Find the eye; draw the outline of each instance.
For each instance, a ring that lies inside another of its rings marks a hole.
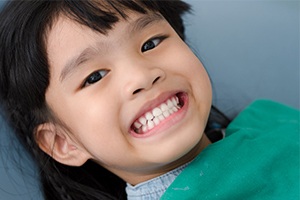
[[[141,51],[143,52],[148,51],[155,48],[157,46],[166,38],[166,36],[162,36],[160,37],[156,37],[151,39],[144,43],[142,47],[141,46]]]
[[[88,76],[84,82],[83,87],[85,87],[95,83],[99,81],[105,76],[109,73],[109,70],[100,70],[96,71],[92,73]]]

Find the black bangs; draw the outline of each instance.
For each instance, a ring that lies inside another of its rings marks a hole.
[[[146,14],[146,10],[136,3],[137,2],[124,0],[119,1],[115,0],[90,1],[89,0],[83,1],[75,1],[67,0],[62,2],[63,6],[60,7],[63,13],[72,19],[83,25],[90,27],[92,29],[104,34],[111,29],[114,23],[118,22],[120,17],[126,19],[127,17],[126,13],[129,9],[139,13]]]
[[[110,30],[115,23],[119,21],[120,17],[126,20],[128,11],[133,11],[142,14],[146,14],[149,12],[155,12],[159,13],[166,19],[179,35],[182,38],[184,38],[184,34],[183,23],[181,17],[181,15],[190,10],[190,6],[182,1],[174,0],[105,0],[97,1],[93,0],[77,1],[67,0],[61,2],[60,11],[67,16],[81,24],[89,27],[105,35],[109,29]]]

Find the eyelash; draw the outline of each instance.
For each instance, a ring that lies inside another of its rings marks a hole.
[[[101,70],[95,71],[90,74],[85,80],[82,86],[82,88],[86,87],[95,83],[99,81],[109,73],[109,70],[103,69]]]
[[[143,44],[141,48],[141,52],[145,52],[153,49],[157,47],[163,40],[167,38],[167,36],[157,36],[159,37],[155,37],[150,39]],[[156,43],[154,42],[155,40],[156,42]]]
[[[99,81],[109,73],[109,70],[102,69],[102,70],[95,71],[90,74],[85,80],[82,86],[82,88],[86,87],[95,83]],[[167,38],[167,36],[159,36],[150,39],[143,44],[141,48],[141,52],[145,52],[153,49],[157,47],[163,40]]]

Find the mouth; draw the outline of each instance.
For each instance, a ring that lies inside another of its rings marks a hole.
[[[181,110],[185,104],[187,94],[180,92],[170,97],[162,103],[155,107],[151,110],[145,113],[136,119],[133,123],[130,128],[132,132],[136,134],[141,135],[146,133],[153,129],[160,124],[170,118]]]

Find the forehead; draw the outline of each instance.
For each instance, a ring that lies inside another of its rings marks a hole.
[[[48,50],[50,45],[56,42],[64,42],[61,40],[71,37],[75,38],[77,36],[84,36],[82,35],[93,37],[98,36],[102,36],[107,38],[110,36],[109,32],[121,32],[120,34],[129,36],[134,33],[138,32],[151,25],[162,21],[166,21],[163,16],[159,14],[154,12],[150,12],[146,14],[141,14],[132,12],[128,12],[126,19],[123,18],[115,24],[107,31],[98,31],[88,26],[83,25],[77,21],[66,16],[61,14],[56,19],[52,25],[49,29],[46,36],[46,46]],[[76,42],[74,40],[74,45]]]
[[[83,32],[87,32],[94,33],[89,36],[101,35],[105,37],[109,37],[109,32],[114,31],[114,29],[120,30],[119,26],[122,26],[122,29],[126,27],[126,31],[121,29],[122,33],[129,35],[132,33],[137,32],[152,24],[163,21],[167,22],[164,17],[160,14],[155,12],[150,12],[143,14],[138,13],[128,10],[126,14],[126,18],[122,18],[110,27],[109,30],[101,30],[99,31],[94,29],[93,27],[87,26],[68,16],[64,14],[59,14],[53,22],[47,31],[45,39],[47,48],[54,38],[64,38],[69,36],[73,34],[78,35],[83,35]],[[121,21],[123,23],[117,23]],[[115,25],[118,24],[118,26]]]
[[[89,57],[98,54],[104,54],[110,50],[114,46],[127,39],[133,35],[144,30],[147,27],[153,27],[153,24],[157,24],[162,21],[166,22],[164,18],[159,14],[151,12],[146,14],[130,13],[126,19],[123,19],[105,34],[100,33],[65,16],[60,16],[54,24],[48,35],[48,38],[46,42],[48,57],[50,66],[64,66],[62,69],[59,78],[62,82],[71,71],[74,71],[74,66],[79,66],[83,62],[89,59]],[[60,51],[65,48],[68,51]],[[65,61],[62,63],[58,63],[58,61]]]

